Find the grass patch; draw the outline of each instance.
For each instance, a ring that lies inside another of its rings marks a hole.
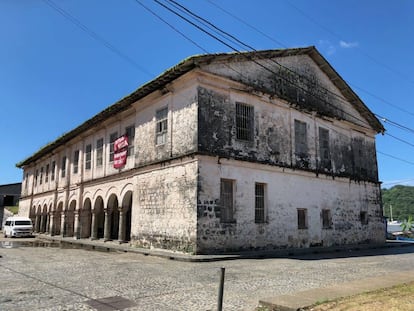
[[[360,294],[331,301],[320,303],[320,302],[312,306],[302,309],[305,311],[344,311],[344,310],[351,311],[397,311],[414,310],[414,282],[404,284],[393,287]]]
[[[5,206],[5,210],[6,209],[12,213],[15,214],[17,214],[19,210],[19,207],[17,206]]]

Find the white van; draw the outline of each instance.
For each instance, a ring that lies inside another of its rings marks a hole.
[[[32,236],[33,234],[33,226],[32,222],[30,218],[24,217],[12,216],[14,217],[9,217],[7,218],[3,228],[4,237],[13,237],[28,236]]]

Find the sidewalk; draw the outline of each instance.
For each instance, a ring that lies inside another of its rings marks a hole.
[[[312,305],[319,301],[333,300],[338,298],[350,296],[365,292],[374,291],[379,289],[392,287],[400,284],[412,282],[414,281],[414,270],[399,273],[389,274],[379,277],[362,279],[333,286],[308,290],[291,294],[266,298],[259,300],[260,306],[270,307],[272,311],[283,311],[300,310],[305,307]]]

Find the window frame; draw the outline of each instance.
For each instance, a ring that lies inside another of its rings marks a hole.
[[[131,125],[126,127],[125,130],[126,135],[128,139],[128,143],[127,156],[133,155],[134,154],[134,150],[135,132],[135,124],[133,124]]]
[[[155,117],[156,121],[155,126],[155,143],[157,146],[166,144],[167,143],[168,135],[168,107],[163,107],[163,108],[156,110]]]
[[[235,116],[236,138],[237,140],[249,142],[253,142],[254,138],[254,105],[249,105],[245,103],[240,102],[236,102],[236,112]]]
[[[111,164],[114,160],[114,143],[118,137],[118,131],[114,131],[116,132],[112,132],[109,136],[109,161]]]
[[[298,208],[297,211],[297,228],[300,230],[304,230],[308,229],[308,212],[306,208]]]
[[[79,170],[79,163],[80,151],[79,149],[74,151],[73,168],[73,174],[78,174]]]
[[[61,178],[65,178],[66,176],[66,167],[67,157],[65,156],[63,156],[61,162]]]
[[[85,158],[84,160],[85,170],[91,170],[92,168],[92,144],[87,144],[85,147]]]
[[[322,229],[332,229],[332,214],[330,209],[322,209],[321,214]]]
[[[104,142],[104,137],[97,139],[96,144],[96,167],[102,167],[103,165],[103,160]]]
[[[264,183],[255,183],[255,223],[257,224],[266,223],[266,184]]]
[[[301,157],[308,157],[308,149],[307,128],[307,123],[303,121],[295,119],[294,121],[294,125],[295,141],[294,140],[295,146],[295,155]]]
[[[234,188],[235,181],[230,179],[223,179],[223,177],[220,181],[220,223],[235,223],[234,214],[234,192],[235,186]]]

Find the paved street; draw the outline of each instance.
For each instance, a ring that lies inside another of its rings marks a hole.
[[[90,251],[81,249],[69,249],[49,247],[15,247],[18,239],[1,239],[0,244],[0,310],[95,310],[86,303],[92,299],[120,296],[128,300],[133,306],[124,310],[216,310],[220,266],[226,268],[223,310],[254,310],[260,298],[320,287],[363,278],[380,276],[412,269],[414,260],[414,246],[379,249],[375,250],[317,255],[306,255],[295,258],[247,259],[203,263],[183,262],[131,253]],[[113,310],[108,307],[100,310]]]

